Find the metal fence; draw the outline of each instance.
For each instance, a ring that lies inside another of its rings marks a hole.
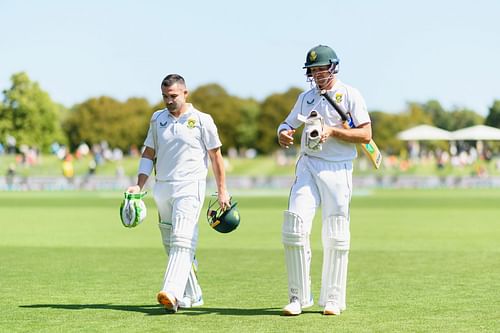
[[[67,179],[63,177],[24,177],[16,176],[12,178],[0,177],[0,191],[51,191],[74,190],[99,191],[110,190],[124,190],[129,186],[135,183],[136,177],[126,177],[100,176],[99,175],[76,177],[72,179]],[[500,188],[500,176],[479,177],[475,176],[415,176],[407,175],[393,176],[371,175],[369,176],[354,176],[353,181],[354,189],[397,188]],[[271,190],[280,189],[288,190],[293,183],[294,178],[290,176],[228,176],[226,180],[228,189],[233,190]],[[207,189],[216,188],[214,179],[208,178]],[[152,187],[154,179],[145,184],[148,189]]]

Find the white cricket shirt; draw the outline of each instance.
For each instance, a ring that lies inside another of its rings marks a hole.
[[[157,158],[156,167],[156,180],[165,181],[205,180],[208,172],[208,155],[207,151],[220,147],[222,145],[218,135],[216,126],[212,118],[209,114],[203,113],[197,110],[188,102],[188,110],[178,118],[171,115],[167,108],[155,112],[152,117],[152,120],[157,119],[151,122],[144,145],[155,149]],[[158,138],[157,143],[159,147],[155,148],[152,126],[155,125]]]
[[[307,117],[312,110],[316,110],[324,119],[324,124],[333,127],[343,127],[341,118],[334,108],[321,96],[319,88],[314,88],[300,94],[295,105],[285,120],[278,128],[278,133],[285,129],[295,129],[299,127],[304,123],[297,119],[299,114]],[[337,80],[332,89],[327,92],[345,111],[351,115],[354,125],[357,126],[371,122],[365,102],[358,90]],[[357,157],[356,145],[336,138],[330,137],[323,143],[321,151],[315,151],[308,149],[305,143],[305,134],[301,139],[301,154],[317,157],[329,161],[337,162],[342,161],[350,161]]]

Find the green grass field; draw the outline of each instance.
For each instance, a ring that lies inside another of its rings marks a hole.
[[[287,301],[286,278],[281,240],[281,217],[287,201],[285,196],[237,196],[243,223],[234,233],[222,235],[211,230],[205,220],[201,220],[198,256],[205,303],[202,307],[182,310],[176,314],[168,314],[154,301],[161,284],[166,261],[155,219],[155,208],[150,196],[146,199],[150,212],[146,222],[134,229],[126,229],[119,223],[118,212],[121,193],[58,192],[54,193],[18,192],[0,192],[0,332],[469,332],[500,332],[500,190],[378,190],[373,192],[354,194],[352,205],[352,234],[348,286],[348,309],[340,316],[324,317],[317,305],[297,317],[281,317],[281,308]],[[316,298],[319,294],[321,267],[320,221],[316,219],[313,231],[313,291]]]

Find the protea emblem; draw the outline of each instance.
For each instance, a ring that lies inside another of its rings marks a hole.
[[[196,121],[194,118],[189,118],[187,121],[187,127],[191,129],[193,129],[195,127]]]
[[[335,93],[335,99],[337,103],[341,103],[343,99],[343,95],[341,93],[337,93],[336,95]]]
[[[309,61],[313,62],[314,61],[317,59],[317,53],[315,51],[311,51],[309,55]]]

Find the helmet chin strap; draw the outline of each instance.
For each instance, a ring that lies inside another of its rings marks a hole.
[[[317,88],[315,89],[322,90],[326,88],[323,86],[327,86],[329,83],[331,79],[332,82],[335,78],[333,74],[330,75],[330,76],[326,78],[321,80],[324,85],[321,86],[311,77],[307,80],[310,84],[311,89]]]
[[[336,66],[335,64],[331,64],[330,68],[327,70],[331,73],[330,74],[329,76],[317,81],[321,81],[320,84],[328,85],[331,79],[333,81],[335,78],[334,74],[339,72],[338,71],[338,65]],[[320,90],[324,89],[324,87],[319,87],[318,83],[314,78],[312,74],[310,74],[309,70],[306,70],[307,82],[309,82],[312,89],[317,87]]]

